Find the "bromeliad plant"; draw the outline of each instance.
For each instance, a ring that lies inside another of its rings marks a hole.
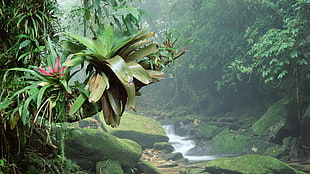
[[[106,27],[103,33],[91,39],[86,38],[70,32],[64,33],[74,39],[74,40],[64,42],[63,46],[71,53],[72,57],[61,65],[61,57],[56,55],[52,48],[50,42],[50,55],[46,57],[46,62],[43,67],[29,66],[29,68],[12,68],[8,71],[22,72],[24,75],[17,80],[14,85],[14,92],[7,100],[12,102],[7,103],[4,108],[9,109],[11,105],[17,106],[9,113],[12,130],[20,119],[24,125],[28,124],[29,126],[39,120],[44,121],[50,126],[52,122],[72,122],[95,114],[101,110],[107,124],[117,128],[119,126],[121,117],[126,107],[135,111],[135,99],[136,95],[140,95],[139,91],[142,87],[158,81],[164,78],[164,74],[161,70],[169,63],[183,54],[184,50],[178,52],[170,45],[158,45],[149,40],[155,33],[148,33],[144,30],[134,35],[128,37],[118,36],[114,29],[113,24]],[[78,71],[71,73],[73,68],[79,65],[84,66],[84,62],[87,62],[87,72],[84,83],[75,82],[74,85],[68,85],[70,80]]]
[[[11,130],[15,127],[19,119],[21,119],[24,125],[30,125],[38,120],[38,116],[45,120],[48,120],[49,126],[52,121],[57,122],[63,122],[67,121],[66,118],[66,107],[65,107],[68,103],[68,97],[64,97],[72,94],[71,88],[68,85],[67,81],[68,81],[67,71],[66,67],[61,67],[60,63],[61,59],[60,57],[48,56],[49,62],[55,62],[55,65],[48,65],[46,70],[39,67],[31,66],[28,68],[12,68],[8,70],[13,71],[19,71],[25,74],[12,84],[18,89],[6,100],[11,101],[10,105],[16,106],[14,110],[10,113]],[[9,74],[9,71],[6,73]]]
[[[70,67],[74,67],[82,64],[86,61],[89,63],[87,69],[90,70],[95,70],[89,73],[88,87],[89,95],[81,94],[71,108],[69,114],[71,115],[76,114],[82,107],[85,102],[94,103],[100,103],[100,105],[106,124],[116,127],[119,126],[121,117],[126,107],[132,110],[135,110],[135,96],[139,94],[139,89],[144,86],[158,81],[164,77],[164,73],[161,71],[162,67],[155,69],[151,62],[157,61],[163,55],[169,54],[172,59],[161,59],[166,61],[161,63],[163,66],[167,64],[184,53],[184,51],[178,52],[170,52],[163,54],[162,53],[167,51],[163,49],[159,50],[159,46],[148,39],[154,36],[154,33],[148,33],[144,30],[132,36],[125,38],[118,35],[114,30],[113,25],[108,25],[105,29],[103,33],[90,39],[73,33],[67,32],[66,34],[83,45],[80,50],[76,49],[79,47],[77,43],[73,42],[65,42],[64,46],[68,51],[79,50],[73,53],[73,58],[64,63],[65,66]]]

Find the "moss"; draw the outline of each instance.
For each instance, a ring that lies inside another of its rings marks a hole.
[[[162,172],[160,171],[152,165],[146,161],[142,159],[141,158],[137,165],[138,170],[143,173],[150,174],[162,174]]]
[[[252,127],[254,134],[261,135],[263,135],[274,136],[279,129],[284,126],[286,119],[287,113],[286,106],[288,101],[285,99],[283,99],[270,106],[260,119],[253,124]]]
[[[209,124],[201,124],[195,129],[194,136],[199,139],[210,139],[212,138],[218,133],[222,130],[224,129],[220,127],[219,127],[216,125],[211,124],[207,123]]]
[[[242,133],[238,132],[232,132],[227,128],[226,127],[223,131],[216,135],[213,139],[209,141],[208,146],[211,147],[209,154],[212,155],[232,155],[249,154],[253,153],[258,154],[262,154],[270,147],[276,146],[275,145],[275,144],[265,141],[257,139],[255,139],[255,137],[244,135]]]
[[[111,132],[119,130],[132,130],[149,134],[154,134],[166,136],[164,130],[159,122],[151,118],[145,116],[137,115],[126,112],[125,112],[122,117],[120,125],[118,128],[113,128],[109,127],[107,128],[109,132]]]
[[[209,142],[209,147],[210,145],[211,149],[210,153],[213,154],[217,155],[220,154],[239,154],[250,153],[252,148],[252,144],[248,141],[248,137],[242,135],[237,133],[231,133],[229,129],[227,128],[226,128]]]
[[[174,149],[174,148],[170,143],[166,142],[156,142],[158,143],[154,143],[153,148],[156,150],[163,150],[168,153],[171,153]]]
[[[159,122],[151,118],[139,115],[137,115],[131,114],[126,112],[122,117],[121,124],[118,128],[107,128],[108,130],[111,134],[120,138],[127,138],[132,140],[138,143],[143,149],[148,148],[152,148],[154,143],[157,142],[168,142],[169,138],[165,134],[164,130]]]
[[[74,136],[66,138],[65,152],[66,156],[82,166],[87,170],[93,170],[93,168],[98,161],[111,160],[117,161],[121,164],[123,168],[133,168],[136,164],[142,154],[142,150],[140,146],[136,143],[130,140],[120,139],[112,135],[107,132],[101,131],[94,129],[75,129],[70,132]]]
[[[298,171],[287,164],[276,159],[272,157],[267,156],[253,155],[244,155],[246,156],[232,157],[225,157],[213,160],[208,162],[206,166],[206,171],[210,172],[211,173],[218,173],[222,172],[224,173],[245,174],[283,174],[283,173],[288,174],[303,174],[303,172]]]
[[[283,155],[287,149],[286,146],[281,146],[277,147],[272,147],[268,148],[264,154],[264,155],[271,156],[277,158],[281,157],[281,155]]]
[[[115,161],[108,160],[104,161],[100,161],[96,163],[96,173],[99,174],[122,174],[124,173],[119,163],[120,162]]]

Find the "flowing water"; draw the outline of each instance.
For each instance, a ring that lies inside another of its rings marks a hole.
[[[198,154],[196,155],[188,155],[188,151],[193,148],[195,147],[195,141],[191,140],[187,137],[180,136],[175,134],[174,127],[173,125],[164,125],[163,127],[165,131],[165,132],[169,138],[169,143],[171,143],[174,148],[174,151],[172,152],[181,152],[185,159],[186,158],[191,161],[206,161],[218,158],[219,157],[213,156],[199,156]]]

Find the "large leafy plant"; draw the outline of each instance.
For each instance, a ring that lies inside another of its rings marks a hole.
[[[67,32],[66,34],[78,42],[65,42],[64,47],[71,52],[74,50],[78,52],[73,53],[73,58],[64,63],[65,66],[72,67],[82,64],[86,61],[89,63],[87,69],[92,70],[88,78],[88,87],[89,95],[82,93],[78,98],[70,110],[70,114],[76,114],[78,110],[82,107],[87,98],[89,103],[100,103],[100,105],[106,124],[116,127],[120,124],[120,120],[123,112],[126,107],[135,111],[135,96],[139,93],[139,89],[143,86],[159,81],[164,75],[159,66],[153,67],[155,61],[157,66],[160,56],[163,64],[161,65],[165,65],[172,60],[182,54],[177,54],[169,49],[159,49],[159,46],[148,39],[155,35],[152,33],[148,33],[144,30],[138,33],[128,37],[124,37],[115,32],[113,25],[108,25],[103,32],[90,39],[73,33]],[[163,57],[167,58],[166,54],[170,54],[170,59],[164,59]],[[166,52],[165,55],[161,53]]]

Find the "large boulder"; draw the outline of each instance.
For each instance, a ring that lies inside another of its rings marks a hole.
[[[112,161],[117,161],[121,165],[124,170],[129,170],[135,167],[140,158],[142,154],[142,150],[140,146],[132,140],[126,139],[120,139],[106,132],[95,129],[72,129],[70,132],[71,136],[66,138],[65,143],[65,153],[66,157],[72,160],[81,166],[85,170],[95,171],[96,162],[109,160]]]
[[[255,153],[258,154],[263,154],[268,148],[273,147],[276,145],[263,140],[258,139],[255,137],[249,136],[245,134],[247,133],[241,132],[232,131],[227,128],[224,129],[224,130],[215,136],[212,140],[208,141],[207,145],[208,147],[208,151],[206,151],[204,155],[239,155]]]
[[[296,108],[292,106],[294,102],[288,99],[283,99],[271,105],[261,117],[260,119],[255,122],[252,126],[253,133],[256,135],[260,136],[277,143],[281,145],[283,138],[284,138],[288,136],[297,136],[298,134],[297,130],[299,130],[298,125],[299,127],[299,122],[297,117],[296,115],[291,113],[297,113],[293,111],[289,108]]]
[[[125,112],[122,118],[120,126],[116,129],[111,128],[107,128],[108,130],[111,134],[120,138],[125,138],[130,139],[138,143],[144,149],[148,148],[152,148],[154,143],[159,142],[168,142],[169,139],[165,133],[160,123],[157,121],[151,118],[145,116],[130,114],[132,113]]]
[[[231,157],[226,157],[220,158],[210,161],[206,164],[206,170],[204,171],[214,174],[223,174],[221,173],[230,174],[284,174],[306,174],[303,172],[297,171],[297,170],[291,167],[287,164],[272,157],[267,156],[255,155],[243,155],[245,156]]]

